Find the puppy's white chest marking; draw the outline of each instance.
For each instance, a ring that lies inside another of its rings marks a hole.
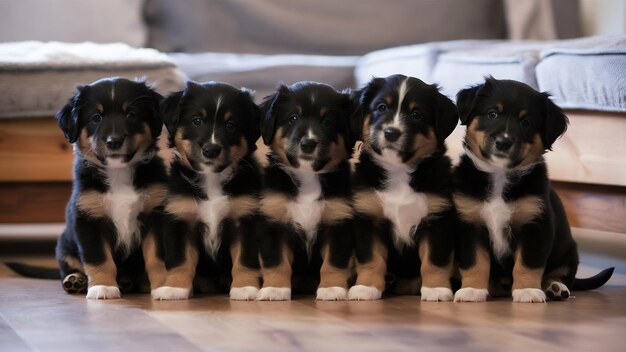
[[[324,203],[321,198],[322,194],[321,185],[317,175],[312,172],[298,172],[296,174],[300,183],[299,193],[296,199],[288,203],[288,211],[293,223],[300,227],[305,232],[307,248],[310,250],[315,239],[318,225],[321,219],[322,213],[324,209]]]
[[[133,175],[132,170],[125,168],[109,168],[106,172],[109,183],[109,189],[104,198],[104,204],[106,213],[112,220],[115,226],[117,232],[116,247],[128,252],[135,245],[140,242],[140,232],[137,217],[142,210],[146,197],[136,191],[133,186]]]
[[[505,173],[494,173],[490,175],[492,184],[491,193],[487,201],[482,203],[480,210],[480,215],[484,222],[488,230],[493,250],[496,257],[500,259],[510,253],[510,247],[509,240],[511,233],[510,223],[512,212],[510,205],[505,202],[503,198],[503,193],[506,186],[507,177]]]
[[[381,202],[384,216],[392,222],[394,229],[394,242],[397,248],[414,245],[413,233],[420,223],[428,214],[428,204],[427,197],[424,193],[416,192],[409,186],[409,175],[403,167],[396,170],[387,170],[388,174],[387,187],[382,191],[375,191]]]
[[[208,200],[202,200],[198,202],[198,215],[199,219],[205,226],[205,230],[203,234],[203,240],[207,253],[214,258],[216,257],[221,244],[220,227],[221,223],[230,214],[230,206],[229,197],[223,193],[223,182],[231,175],[230,168],[223,171],[219,175],[208,171],[205,175],[205,181],[203,185],[204,190],[208,196]]]

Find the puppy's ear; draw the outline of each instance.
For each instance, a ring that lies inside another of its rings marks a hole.
[[[353,112],[350,118],[349,125],[351,134],[355,142],[362,140],[363,136],[362,137],[363,131],[362,132],[365,115],[366,115],[365,110],[360,103],[362,92],[361,90],[351,91],[349,98],[351,104],[353,108]]]
[[[150,121],[150,127],[153,138],[157,138],[161,135],[163,123],[163,117],[161,112],[160,105],[164,98],[158,93],[149,87],[152,101],[153,113],[152,117]]]
[[[437,114],[435,122],[435,130],[438,141],[442,142],[453,132],[457,125],[459,120],[459,114],[456,106],[449,98],[441,93],[437,90]]]
[[[456,103],[458,110],[459,118],[460,116],[461,125],[465,125],[469,124],[472,114],[474,110],[477,99],[479,92],[483,87],[485,85],[479,84],[462,90],[457,93],[456,98]]]
[[[545,100],[545,128],[542,135],[542,141],[546,149],[551,150],[552,145],[567,129],[568,119],[560,107],[559,107],[550,99],[548,94],[544,93],[543,95]]]
[[[384,86],[386,81],[384,78],[373,78],[364,88],[360,90],[359,102],[361,106],[367,110],[375,97],[378,93]]]
[[[361,134],[359,124],[356,120],[356,113],[358,106],[358,101],[354,97],[353,93],[350,89],[346,89],[341,92],[341,97],[343,108],[346,113],[346,120],[343,122],[346,130],[345,135],[346,138],[345,143],[346,150],[351,154],[356,141],[360,139],[359,135]]]
[[[256,143],[259,138],[261,134],[260,128],[261,120],[261,111],[259,107],[254,103],[253,98],[249,90],[242,88],[241,91],[241,98],[243,99],[245,106],[247,106],[248,115],[250,119],[245,127],[246,138],[248,143],[249,152],[254,152],[257,148]]]
[[[80,106],[83,104],[79,104],[81,96],[89,91],[89,86],[78,86],[75,95],[57,112],[56,117],[59,126],[63,132],[65,137],[70,143],[74,143],[78,139],[79,127],[79,120]]]
[[[169,133],[170,142],[174,141],[174,138],[179,121],[180,117],[180,112],[179,105],[184,91],[179,91],[171,94],[161,101],[160,106],[160,110],[163,121]]]
[[[350,121],[351,130],[356,140],[363,140],[363,124],[366,116],[370,114],[370,106],[373,100],[385,83],[385,78],[373,78],[366,86],[359,90],[352,92],[351,96],[352,102],[355,106],[355,111]]]
[[[276,129],[276,110],[281,101],[288,95],[290,94],[289,88],[286,86],[281,84],[277,92],[265,98],[260,107],[262,117],[261,128],[261,135],[265,144],[269,145],[273,139]]]

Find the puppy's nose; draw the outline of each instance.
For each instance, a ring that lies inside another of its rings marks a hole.
[[[303,152],[308,154],[313,152],[318,144],[317,140],[309,138],[303,138],[300,142],[300,147],[302,151]]]
[[[216,144],[209,144],[202,147],[202,152],[205,157],[211,159],[218,157],[221,152],[222,148],[222,147]]]
[[[106,145],[109,150],[116,150],[120,149],[123,144],[124,140],[124,136],[115,136],[111,135],[113,136],[108,136],[106,139]]]
[[[392,127],[388,127],[383,130],[383,132],[386,140],[390,142],[394,142],[398,140],[401,135],[401,131],[399,129]]]
[[[505,152],[509,150],[512,146],[514,142],[512,138],[504,136],[497,136],[495,140],[495,145],[497,150],[500,151]]]

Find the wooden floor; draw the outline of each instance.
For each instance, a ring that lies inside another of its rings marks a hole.
[[[481,304],[421,303],[418,297],[394,297],[372,302],[317,302],[310,297],[299,297],[289,302],[232,302],[225,296],[204,296],[185,301],[152,301],[148,295],[129,295],[120,300],[94,301],[64,293],[58,281],[18,278],[1,265],[0,270],[0,351],[194,351],[205,350],[228,351],[417,351],[479,351],[548,351],[553,350],[624,351],[626,347],[626,287],[610,286],[594,291],[573,293],[576,297],[566,302],[552,302],[545,304],[513,304],[506,299]]]

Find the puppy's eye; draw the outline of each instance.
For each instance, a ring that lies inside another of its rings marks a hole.
[[[491,119],[497,118],[498,117],[498,113],[494,110],[490,110],[489,112],[488,110],[487,116]]]
[[[333,120],[331,116],[325,116],[322,120],[321,122],[323,126],[331,126],[333,124]]]
[[[136,117],[137,115],[136,116],[135,112],[129,112],[126,114],[126,118],[128,119],[132,119]]]
[[[191,121],[194,126],[196,126],[196,127],[201,125],[202,123],[202,119],[200,117],[196,117],[191,120],[193,121]]]
[[[289,117],[289,123],[292,124],[298,121],[299,117],[297,114],[294,114]]]
[[[416,120],[421,119],[422,115],[418,110],[414,110],[411,114],[411,117]]]
[[[102,119],[102,118],[101,114],[97,113],[93,115],[92,114],[91,120],[95,123],[99,123]]]
[[[531,122],[527,119],[521,119],[520,121],[520,125],[524,128],[529,128],[531,126]]]
[[[379,112],[383,112],[387,111],[388,108],[387,104],[383,103],[381,103],[377,105],[376,110]]]
[[[227,130],[231,132],[235,130],[236,128],[236,123],[230,120],[228,121],[227,121],[225,126]]]

